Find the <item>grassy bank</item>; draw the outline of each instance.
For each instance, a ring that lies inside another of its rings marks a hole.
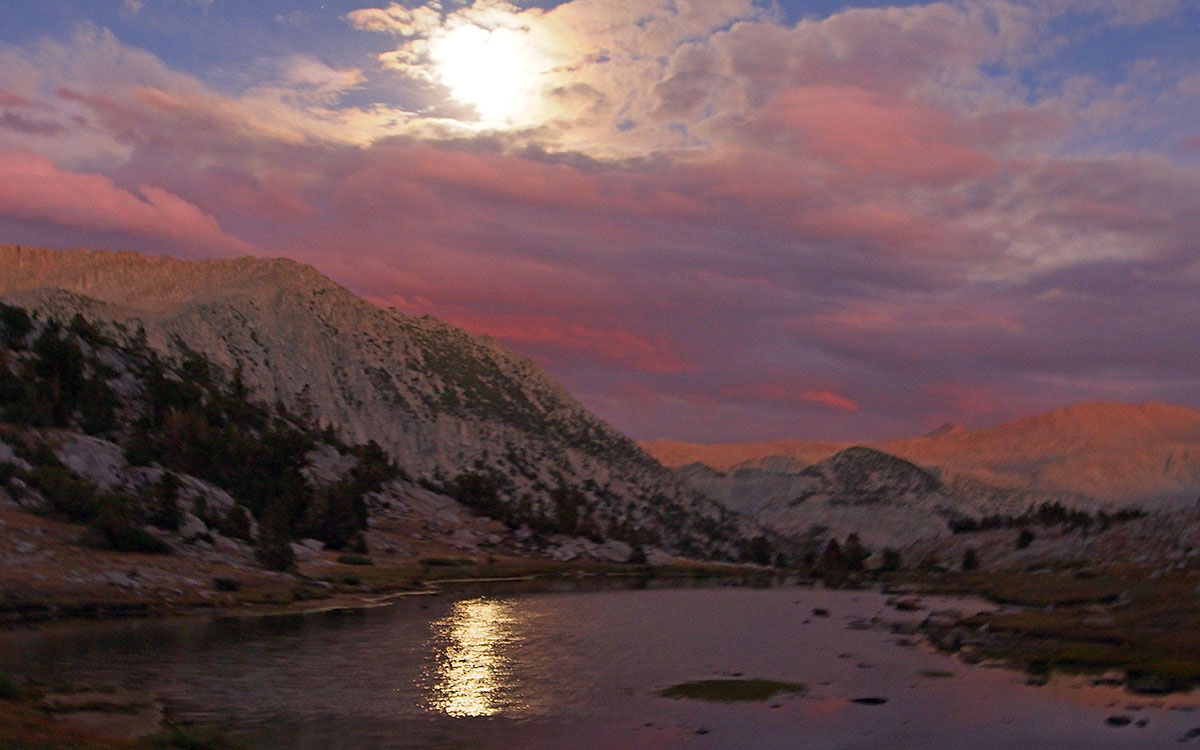
[[[97,693],[103,700],[63,701],[64,694],[30,683],[20,683],[0,672],[0,750],[244,750],[244,746],[214,729],[194,726],[163,726],[158,716],[152,716],[147,722],[148,730],[129,736],[130,716],[146,711],[145,696],[124,695],[113,690]],[[67,692],[66,696],[90,698],[77,692]]]
[[[1005,606],[996,612],[967,618],[955,626],[964,634],[963,645],[973,648],[980,658],[1001,659],[1041,677],[1056,672],[1103,675],[1124,682],[1133,693],[1166,693],[1190,690],[1200,686],[1200,576],[1187,570],[1159,574],[1133,565],[1096,568],[1076,566],[1055,570],[958,573],[914,582],[926,593],[976,595]]]

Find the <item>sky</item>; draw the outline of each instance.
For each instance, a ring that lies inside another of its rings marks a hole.
[[[430,2],[177,0],[13,0],[0,16],[0,243],[126,249],[189,258],[284,256],[308,263],[374,302],[416,315],[431,314],[500,341],[544,367],[594,412],[633,437],[717,441],[886,438],[919,434],[945,422],[982,426],[1085,400],[1162,401],[1200,408],[1200,4],[1192,0],[955,0],[927,3],[724,0],[434,0]]]

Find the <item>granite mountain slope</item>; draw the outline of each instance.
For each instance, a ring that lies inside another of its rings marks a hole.
[[[65,319],[77,313],[88,319],[143,330],[151,348],[175,355],[193,349],[228,371],[237,370],[253,396],[339,429],[348,443],[378,442],[405,473],[451,492],[484,512],[516,520],[553,519],[557,530],[651,545],[692,556],[739,558],[759,527],[684,486],[639,447],[592,415],[536,366],[488,339],[481,339],[431,317],[416,318],[368,303],[309,267],[288,260],[248,258],[190,262],[125,252],[63,251],[2,247],[0,251],[0,293],[7,301]]]

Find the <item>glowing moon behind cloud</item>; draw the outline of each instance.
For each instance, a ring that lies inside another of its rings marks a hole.
[[[509,126],[527,123],[535,117],[542,68],[522,31],[503,27],[489,30],[473,24],[464,24],[449,29],[429,40],[429,53],[438,78],[449,90],[455,100],[473,107],[479,115],[481,126]]]

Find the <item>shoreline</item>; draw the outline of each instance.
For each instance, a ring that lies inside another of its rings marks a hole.
[[[487,563],[467,566],[478,574],[461,577],[434,575],[414,576],[412,567],[382,566],[384,575],[392,574],[398,581],[368,590],[347,590],[310,575],[292,575],[278,581],[274,587],[256,589],[245,597],[212,597],[202,601],[191,599],[164,601],[151,595],[136,597],[124,592],[112,598],[88,594],[71,598],[26,596],[14,600],[10,591],[0,603],[0,631],[36,628],[40,625],[182,617],[258,617],[375,608],[401,598],[445,594],[444,587],[481,584],[607,581],[643,582],[683,581],[736,581],[745,585],[778,579],[785,574],[767,569],[717,563],[696,562],[684,565],[648,566],[584,562],[558,562],[533,558],[522,558],[493,565]],[[533,568],[528,572],[510,573],[513,566]],[[303,588],[303,597],[294,596]]]

